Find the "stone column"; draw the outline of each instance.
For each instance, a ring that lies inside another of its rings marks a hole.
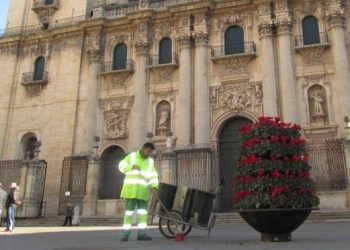
[[[85,155],[89,156],[93,153],[92,151],[95,133],[98,105],[99,75],[101,66],[100,62],[102,53],[101,48],[101,36],[100,31],[95,31],[89,35],[87,41],[88,45],[86,50],[89,57],[88,78],[85,82],[81,83],[79,96],[78,111],[78,119],[76,127],[77,143],[76,142],[77,147],[74,151],[74,154]]]
[[[328,23],[332,40],[332,44],[334,69],[334,84],[332,84],[332,87],[334,95],[333,101],[336,108],[336,114],[335,119],[336,121],[342,134],[344,132],[342,124],[343,124],[343,117],[350,115],[350,99],[349,95],[350,91],[350,78],[349,67],[346,43],[345,28],[345,17],[344,10],[341,5],[341,1],[329,1],[326,5],[326,16]]]
[[[293,64],[293,52],[294,54],[292,43],[292,22],[291,18],[283,20],[278,20],[277,25],[278,43],[279,63],[280,67],[279,69],[280,83],[282,102],[282,117],[285,122],[293,122],[298,123],[298,109],[296,93],[296,86],[294,69]],[[267,97],[265,95],[264,99]],[[266,95],[266,93],[263,94]]]
[[[88,168],[87,177],[86,190],[86,194],[83,201],[83,211],[82,215],[85,216],[90,216],[97,215],[98,192],[99,191],[100,171],[100,162],[98,157],[96,156],[92,156],[89,161]]]
[[[132,117],[131,146],[133,150],[140,148],[145,142],[146,135],[147,131],[148,105],[147,77],[147,66],[149,47],[149,43],[136,43],[135,45],[137,56],[135,74],[136,72],[136,79],[134,87],[135,91],[135,95],[133,111]]]
[[[179,91],[177,101],[177,108],[176,112],[177,114],[176,125],[177,147],[182,148],[187,147],[191,142],[191,130],[192,126],[191,122],[192,98],[192,76],[191,43],[191,39],[189,35],[180,35],[177,39],[180,49],[179,61],[180,73],[179,71],[180,78]]]
[[[209,35],[203,32],[201,32],[194,35],[196,48],[195,55],[195,60],[194,93],[194,118],[195,140],[196,147],[209,147],[210,135],[210,114],[209,95],[208,66],[208,47]]]
[[[262,84],[264,96],[263,99],[263,110],[264,116],[271,116],[275,117],[279,116],[278,108],[277,91],[276,67],[274,47],[273,34],[272,25],[266,22],[264,23],[260,23],[258,27],[259,31],[262,49],[261,52],[261,59],[263,63],[263,84]]]

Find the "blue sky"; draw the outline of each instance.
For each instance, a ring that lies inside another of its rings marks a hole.
[[[0,29],[4,29],[6,25],[6,18],[8,9],[8,5],[10,0],[0,0]]]

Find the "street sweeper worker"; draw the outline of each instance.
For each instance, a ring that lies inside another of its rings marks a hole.
[[[142,149],[131,153],[124,158],[119,164],[119,170],[125,174],[124,182],[121,194],[121,198],[125,199],[126,206],[124,220],[122,235],[122,241],[128,241],[130,235],[133,215],[135,208],[137,208],[138,222],[138,235],[137,240],[142,241],[149,241],[153,239],[146,234],[148,213],[147,209],[150,190],[154,192],[157,190],[159,182],[158,179],[158,174],[154,165],[154,160],[150,157],[156,146],[149,142],[143,145]]]

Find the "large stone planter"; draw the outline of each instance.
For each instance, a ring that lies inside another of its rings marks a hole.
[[[239,213],[244,220],[252,227],[256,230],[261,233],[261,241],[291,241],[291,233],[299,227],[307,218],[313,209],[311,208],[302,208],[300,209],[267,209],[245,210],[240,210]]]

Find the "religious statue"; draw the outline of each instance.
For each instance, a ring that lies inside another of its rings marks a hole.
[[[314,115],[324,115],[324,111],[322,105],[323,100],[321,96],[320,96],[318,92],[314,92],[316,93],[314,95],[310,95],[312,96],[310,97],[314,99]]]
[[[165,110],[162,110],[160,114],[158,116],[160,117],[159,122],[159,127],[168,127],[168,123],[169,115],[168,111],[164,109]]]

